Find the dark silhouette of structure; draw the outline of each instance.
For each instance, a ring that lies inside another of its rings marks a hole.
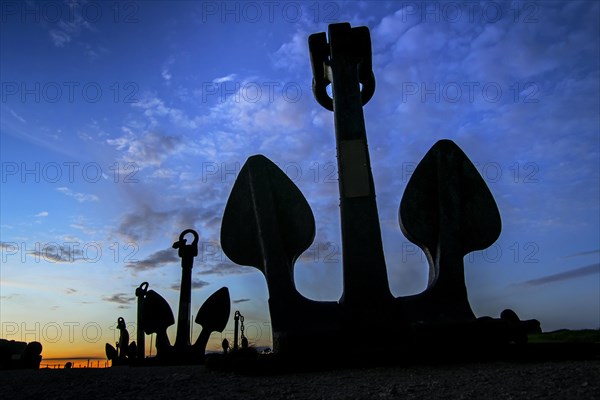
[[[234,312],[234,343],[233,350],[236,351],[239,349],[240,337],[243,343],[245,339],[247,344],[247,340],[244,334],[245,328],[244,323],[245,317],[238,311]]]
[[[234,316],[234,334],[233,345],[230,352],[230,344],[227,339],[223,339],[222,343],[223,353],[219,354],[210,354],[206,356],[206,363],[207,368],[215,370],[233,371],[238,372],[252,374],[265,372],[264,366],[259,365],[259,353],[255,347],[251,346],[245,334],[244,316],[239,311],[235,311]]]
[[[185,352],[187,348],[191,345],[189,336],[190,328],[191,285],[191,273],[193,266],[193,261],[198,253],[198,245],[199,235],[193,230],[189,229],[182,232],[178,241],[174,243],[172,247],[178,250],[178,254],[181,259],[182,275],[180,290],[179,308],[176,340],[174,345],[177,350],[181,352]],[[186,245],[185,235],[189,233],[194,237],[192,244]]]
[[[136,356],[135,354],[137,360],[143,360],[145,357],[145,336],[142,315],[143,317],[143,313],[144,299],[146,295],[149,286],[148,282],[144,282],[136,289],[135,294],[137,298],[137,325],[136,329],[137,339]]]
[[[222,332],[226,325],[230,314],[230,298],[228,289],[224,287],[218,290],[207,299],[200,308],[195,319],[203,328],[196,341],[192,345],[190,339],[191,275],[194,258],[198,253],[199,234],[190,228],[181,233],[178,240],[173,245],[181,258],[182,276],[180,292],[176,339],[172,346],[167,334],[167,329],[175,323],[174,315],[167,301],[159,294],[153,290],[148,290],[149,284],[144,281],[136,290],[138,331],[137,329],[138,346],[134,341],[125,354],[121,346],[119,354],[110,344],[106,345],[108,358],[119,363],[127,363],[141,365],[162,365],[199,364],[203,363],[207,344],[212,332]],[[144,334],[156,334],[156,356],[151,359],[145,357],[145,339]],[[129,339],[123,318],[119,318],[119,327],[121,333],[120,343],[126,343]],[[191,244],[187,244],[185,236],[190,233],[194,238]]]
[[[434,145],[419,164],[407,185],[399,210],[399,221],[402,232],[426,253],[430,267],[429,285],[423,293],[413,296],[394,298],[389,289],[362,108],[372,97],[376,87],[372,69],[370,32],[366,27],[351,28],[347,22],[328,26],[329,42],[324,32],[311,35],[308,40],[313,74],[313,93],[318,103],[334,114],[339,181],[343,269],[343,294],[339,302],[319,302],[306,299],[296,290],[293,270],[295,262],[314,240],[315,224],[311,209],[301,192],[277,166],[263,155],[249,157],[236,179],[224,212],[221,231],[221,245],[227,256],[238,264],[257,267],[265,275],[269,292],[269,303],[275,352],[291,358],[315,357],[314,349],[322,348],[324,343],[336,343],[334,351],[321,353],[322,357],[341,358],[351,349],[356,349],[352,356],[361,357],[356,345],[374,332],[398,339],[375,348],[374,352],[396,358],[426,352],[435,356],[446,352],[454,354],[476,353],[482,348],[497,348],[512,342],[523,342],[529,332],[541,331],[537,320],[520,321],[513,311],[504,311],[501,318],[476,318],[469,304],[464,277],[463,257],[469,252],[487,248],[495,242],[501,231],[500,215],[492,195],[474,166],[458,146],[450,140],[442,140]],[[333,98],[328,97],[326,87],[331,83]]]
[[[225,355],[227,355],[229,350],[229,342],[225,337],[222,342],[222,347],[224,356]]]
[[[116,348],[107,342],[105,346],[105,351],[108,359],[111,360],[113,366],[126,365],[135,359],[137,350],[136,341],[129,343],[129,334],[127,330],[125,321],[123,317],[119,317],[117,321],[117,328],[120,332],[118,341],[116,344]]]
[[[38,369],[42,358],[42,347],[41,343],[34,341],[29,343],[11,340],[0,339],[0,369]]]
[[[118,355],[119,359],[124,361],[127,359],[129,350],[129,334],[126,328],[125,320],[119,316],[118,321],[117,329],[118,328],[120,332],[119,342],[117,344],[119,354]]]

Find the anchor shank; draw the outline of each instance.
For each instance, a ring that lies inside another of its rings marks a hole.
[[[349,24],[335,24],[329,26],[331,75],[339,177],[344,292],[341,302],[348,304],[364,305],[368,303],[382,304],[392,298],[388,283],[375,195],[375,191],[368,151],[359,80],[359,64],[363,57],[371,57],[370,48],[367,54],[357,54],[355,36],[368,34],[368,30],[351,29]]]
[[[138,299],[137,304],[137,324],[136,328],[137,334],[137,339],[136,356],[138,360],[143,360],[145,357],[145,336],[143,324],[144,300],[145,295],[148,287],[148,283],[144,281],[136,290],[135,294]]]
[[[182,278],[180,290],[178,317],[176,339],[174,347],[182,348],[190,345],[190,316],[191,294],[191,273],[193,265],[193,257],[185,256],[182,259]]]
[[[143,299],[138,299],[137,312],[138,310],[137,328],[136,326],[137,334],[137,338],[136,357],[142,361],[145,357],[145,336],[143,331],[143,327],[141,321],[141,316],[143,312]]]

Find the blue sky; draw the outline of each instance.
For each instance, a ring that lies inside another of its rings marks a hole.
[[[194,228],[200,232],[200,254],[194,268],[193,312],[218,288],[228,285],[234,304],[246,317],[252,342],[269,345],[268,295],[263,276],[256,269],[234,265],[219,249],[219,232],[223,210],[236,175],[248,156],[261,153],[279,165],[305,194],[316,218],[316,240],[295,266],[296,284],[305,297],[336,301],[342,293],[337,176],[332,114],[320,107],[312,97],[307,36],[327,29],[329,23],[346,21],[371,28],[376,93],[364,110],[390,287],[396,297],[423,291],[428,278],[425,256],[399,232],[398,207],[407,182],[417,163],[439,138],[453,139],[473,161],[495,197],[504,224],[501,236],[491,248],[465,256],[465,272],[470,301],[476,314],[497,317],[504,308],[512,308],[523,318],[539,318],[544,330],[600,327],[599,100],[600,3],[596,2],[259,2],[134,1],[130,2],[2,2],[0,49],[1,219],[1,337],[18,340],[42,340],[46,354],[102,354],[104,342],[114,342],[117,316],[135,322],[135,287],[145,280],[168,300],[176,313],[180,275],[179,260],[171,245],[183,229]]]

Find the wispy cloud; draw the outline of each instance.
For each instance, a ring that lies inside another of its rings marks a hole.
[[[80,249],[75,248],[75,246],[61,245],[53,243],[48,243],[43,246],[27,252],[27,253],[31,255],[37,260],[42,260],[53,263],[70,263],[86,259],[84,252]]]
[[[570,258],[582,256],[592,255],[596,254],[600,254],[600,249],[596,249],[596,250],[580,252],[564,256],[563,258]]]
[[[241,299],[233,300],[232,303],[237,304],[250,301],[251,300],[247,298],[243,298]]]
[[[124,215],[116,232],[129,240],[137,242],[152,238],[156,232],[163,230],[170,220],[171,216],[168,211],[157,211],[147,205],[142,204],[136,211]]]
[[[152,254],[145,259],[140,261],[129,263],[125,267],[135,271],[136,272],[141,271],[145,271],[162,267],[168,264],[175,263],[180,261],[177,251],[171,248],[167,248],[169,249],[160,250]]]
[[[167,68],[163,68],[162,72],[161,70],[161,75],[166,82],[167,82],[168,84],[172,77],[172,75]]]
[[[9,112],[12,116],[18,120],[23,123],[26,123],[26,121],[23,117],[16,113],[13,109],[9,108],[8,107]]]
[[[34,216],[37,217],[47,217],[49,215],[48,211],[42,211],[38,213]]]
[[[70,42],[72,38],[70,34],[66,32],[61,30],[54,29],[49,31],[50,36],[53,43],[56,47],[64,47],[65,45],[66,44]]]
[[[129,295],[125,293],[117,293],[110,296],[104,296],[103,295],[102,300],[109,302],[110,302],[123,305],[127,305],[133,302],[136,298]]]
[[[53,28],[49,29],[49,35],[55,47],[63,47],[75,39],[80,36],[81,32],[85,29],[89,31],[95,31],[95,29],[82,15],[81,7],[79,7],[79,3],[71,2],[66,2],[66,6],[70,8],[69,12],[64,13],[66,20],[63,18],[54,25]]]
[[[56,190],[66,195],[67,196],[72,197],[77,201],[81,203],[91,201],[97,201],[99,200],[98,196],[92,194],[88,194],[77,192],[75,192],[70,189],[66,187],[60,187],[56,189]]]
[[[79,221],[79,222],[68,225],[72,228],[79,230],[88,235],[95,235],[97,232],[97,230],[89,226],[88,227],[85,223],[81,223],[84,221]]]
[[[220,226],[220,218],[219,211],[212,207],[208,207],[209,201],[215,201],[211,198],[204,202],[202,207],[198,206],[178,206],[174,208],[166,210],[157,210],[152,206],[149,205],[145,202],[157,202],[162,199],[154,199],[150,193],[144,198],[139,200],[135,211],[123,215],[115,233],[124,237],[128,240],[138,242],[153,239],[158,235],[163,235],[167,232],[179,232],[186,228],[201,225],[206,228],[213,228],[217,225]],[[174,195],[171,200],[172,204],[185,204],[188,199]],[[204,194],[200,192],[194,201],[200,202],[208,195]],[[203,192],[212,192],[208,189]]]
[[[231,74],[224,76],[213,79],[212,82],[216,84],[219,84],[227,82],[232,81],[236,78],[236,74]]]
[[[310,69],[307,55],[309,54],[307,41],[306,39],[308,36],[307,32],[300,30],[295,32],[292,38],[289,42],[283,44],[275,53],[273,57],[275,67],[290,70],[306,70]]]
[[[183,143],[180,137],[172,136],[166,136],[151,132],[144,135],[140,135],[134,134],[129,128],[123,128],[126,134],[117,138],[111,139],[107,139],[107,144],[114,147],[118,150],[123,152],[123,160],[126,162],[134,163],[137,168],[143,168],[151,166],[159,167],[163,161],[183,148]],[[155,114],[152,108],[148,108],[148,115],[152,120]],[[160,114],[169,112],[171,111],[160,111]]]
[[[201,289],[206,286],[210,285],[210,283],[202,280],[199,280],[193,279],[191,285],[192,289]],[[172,285],[171,284],[171,289],[177,291],[181,290],[180,289],[180,283],[176,283]]]
[[[205,275],[215,274],[216,275],[234,275],[255,272],[256,270],[255,268],[246,266],[242,266],[227,262],[219,263],[199,271],[198,274]]]
[[[17,252],[19,248],[17,243],[13,242],[0,242],[0,249],[3,251],[14,252],[16,253]]]
[[[162,66],[161,75],[165,81],[166,84],[169,85],[173,75],[171,71],[170,70],[175,61],[175,58],[171,55],[167,60]]]
[[[149,177],[153,178],[164,179],[172,179],[177,177],[178,173],[175,171],[171,169],[165,168],[159,168],[155,170],[154,171]]]
[[[567,280],[586,276],[600,273],[600,264],[594,264],[578,268],[560,273],[550,275],[540,278],[529,280],[522,283],[522,285],[533,286],[541,285],[554,282],[563,281]]]
[[[65,293],[71,295],[69,294],[73,294],[77,292],[77,290],[72,288],[68,288],[64,290]]]
[[[109,53],[109,51],[106,47],[100,46],[93,46],[89,44],[84,44],[85,49],[85,53],[87,57],[90,62],[93,62],[99,59],[104,55]]]
[[[190,117],[184,110],[166,104],[164,100],[158,97],[151,95],[146,95],[131,105],[135,108],[143,110],[143,115],[148,119],[150,128],[157,128],[159,125],[159,118],[166,119],[178,128],[189,129],[197,129],[200,125],[200,118]]]

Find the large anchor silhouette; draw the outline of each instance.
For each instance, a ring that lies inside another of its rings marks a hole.
[[[272,162],[261,154],[250,157],[243,166],[234,184],[223,215],[221,234],[222,249],[234,263],[257,267],[265,275],[268,287],[274,349],[281,354],[303,356],[321,348],[355,349],[371,335],[394,337],[394,341],[379,345],[380,349],[399,348],[409,350],[416,344],[432,346],[432,342],[471,345],[475,343],[493,344],[526,341],[527,333],[539,330],[539,321],[521,321],[513,311],[505,310],[499,319],[487,317],[476,318],[469,304],[464,277],[463,257],[470,252],[487,248],[495,242],[501,231],[500,214],[491,192],[469,159],[454,142],[447,140],[438,141],[422,159],[407,185],[399,210],[400,227],[405,236],[423,250],[429,262],[429,284],[425,291],[417,295],[395,298],[389,288],[362,107],[372,98],[375,88],[375,78],[372,70],[370,33],[367,27],[351,27],[347,22],[328,26],[329,43],[324,32],[311,35],[308,40],[313,74],[313,93],[318,103],[334,113],[339,181],[343,274],[343,294],[339,302],[323,302],[307,299],[298,292],[294,283],[294,263],[315,239],[315,221],[310,207],[298,187]],[[329,97],[326,87],[331,84],[333,98]]]

